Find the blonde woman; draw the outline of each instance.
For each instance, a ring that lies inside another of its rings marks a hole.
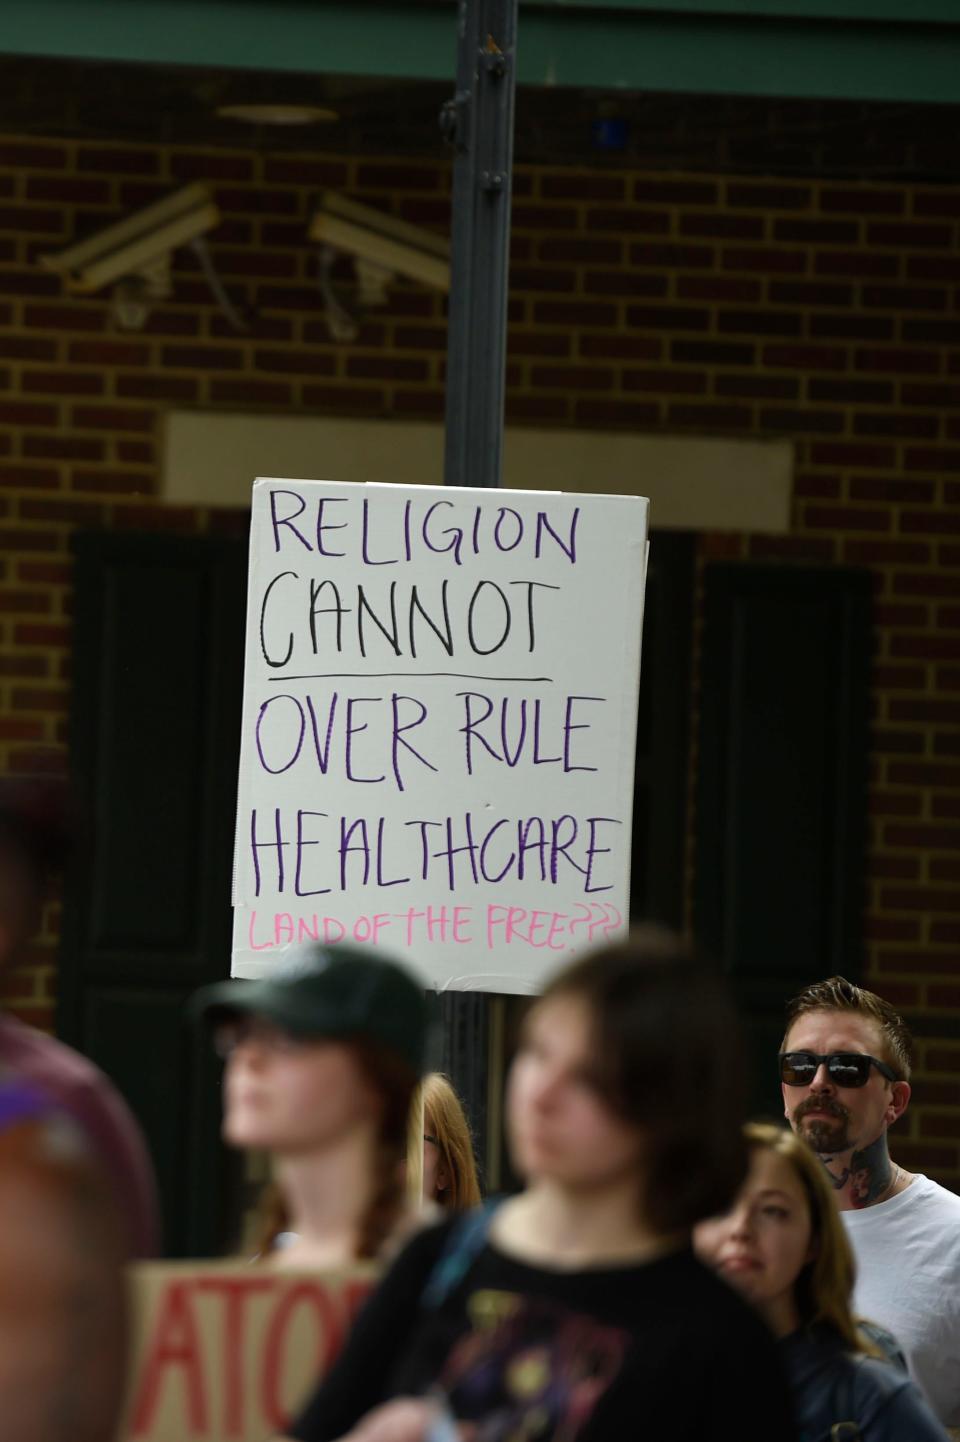
[[[765,1124],[750,1124],[744,1129],[750,1150],[749,1174],[729,1212],[699,1224],[694,1234],[696,1252],[758,1310],[778,1339],[793,1391],[801,1442],[823,1442],[835,1436],[850,1442],[940,1442],[947,1436],[908,1376],[876,1355],[877,1351],[851,1314],[850,1302],[855,1276],[854,1261],[824,1168],[809,1146],[791,1131]]]
[[[411,1185],[417,1188],[417,1174],[419,1170],[419,1193],[424,1204],[433,1203],[444,1211],[461,1211],[478,1205],[481,1199],[476,1163],[469,1126],[461,1102],[448,1078],[441,1073],[433,1072],[424,1078],[412,1111],[408,1165]]]

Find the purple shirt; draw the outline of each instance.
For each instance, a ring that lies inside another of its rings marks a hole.
[[[153,1170],[143,1138],[127,1105],[103,1073],[87,1058],[45,1033],[28,1026],[9,1015],[0,1012],[0,1066],[14,1078],[36,1088],[73,1118],[108,1177],[128,1231],[128,1248],[131,1257],[154,1257],[158,1249],[158,1213]]]

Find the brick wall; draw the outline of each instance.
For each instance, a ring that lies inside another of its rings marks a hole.
[[[511,422],[791,438],[797,447],[794,523],[789,537],[704,536],[702,555],[869,566],[876,590],[869,899],[864,923],[870,981],[909,1013],[922,1039],[919,1083],[898,1156],[960,1186],[960,594],[960,188],[525,168],[516,175],[507,415]],[[437,165],[374,159],[135,147],[6,137],[0,152],[0,771],[57,771],[64,768],[70,656],[70,530],[77,525],[200,531],[236,518],[156,505],[159,421],[167,406],[425,418],[442,416],[445,331],[439,297],[399,283],[349,346],[329,340],[305,226],[318,190],[328,184],[429,228],[448,225],[448,172]],[[195,177],[212,183],[225,221],[212,238],[213,257],[235,303],[256,311],[250,332],[238,337],[217,310],[191,254],[177,252],[174,293],[136,334],[112,330],[106,299],[67,299],[36,258]],[[50,1020],[56,909],[50,909],[45,940],[6,986],[6,1003],[40,1024]]]

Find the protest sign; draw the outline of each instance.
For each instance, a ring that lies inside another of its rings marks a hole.
[[[620,934],[627,916],[636,715],[647,535],[647,502],[641,498],[259,479],[254,486],[234,889],[234,975],[267,975],[289,944],[311,939],[369,943],[408,961],[432,987],[529,992],[567,955]]]
[[[234,1263],[143,1263],[130,1268],[134,1337],[130,1387],[120,1439],[124,1442],[260,1442],[267,1436],[281,1433],[338,1354],[358,1308],[374,1281],[371,1267],[327,1275],[288,1272]]]

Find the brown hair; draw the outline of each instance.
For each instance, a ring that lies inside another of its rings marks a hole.
[[[464,1210],[479,1204],[481,1197],[474,1151],[469,1127],[461,1102],[448,1078],[442,1073],[435,1072],[427,1075],[421,1085],[423,1112],[423,1133],[429,1133],[437,1146],[440,1166],[446,1172],[448,1183],[443,1194],[435,1199],[443,1208],[450,1210]],[[416,1140],[422,1152],[424,1136],[418,1136]]]
[[[851,1297],[855,1280],[855,1262],[824,1167],[812,1149],[791,1130],[766,1123],[747,1123],[744,1133],[751,1150],[763,1148],[770,1151],[788,1163],[803,1188],[809,1211],[814,1256],[801,1270],[794,1283],[794,1300],[803,1326],[820,1325],[828,1327],[841,1338],[848,1348],[878,1356],[877,1348],[860,1333],[851,1310]]]
[[[380,1111],[374,1155],[372,1184],[366,1209],[358,1225],[357,1260],[376,1258],[399,1221],[406,1204],[403,1164],[406,1155],[408,1119],[417,1079],[410,1065],[394,1051],[366,1037],[344,1038],[351,1047],[365,1079],[377,1093]],[[289,1214],[281,1189],[275,1182],[264,1188],[258,1208],[255,1245],[258,1255],[266,1259],[280,1233],[288,1228]]]
[[[913,1059],[913,1040],[904,1020],[892,1006],[874,993],[836,975],[805,988],[788,1002],[786,1010],[787,1023],[784,1043],[795,1022],[808,1013],[825,1010],[852,1012],[873,1022],[879,1027],[884,1054],[881,1059],[887,1062],[902,1080],[910,1080]]]
[[[695,958],[680,938],[659,928],[643,928],[619,942],[575,960],[546,986],[542,1000],[568,995],[581,998],[591,1012],[594,1035],[594,1083],[599,1094],[615,1114],[645,1132],[641,1201],[645,1223],[662,1235],[692,1227],[697,1221],[728,1208],[746,1173],[746,1146],[742,1133],[743,1106],[742,1049],[735,1015],[718,976]]]

